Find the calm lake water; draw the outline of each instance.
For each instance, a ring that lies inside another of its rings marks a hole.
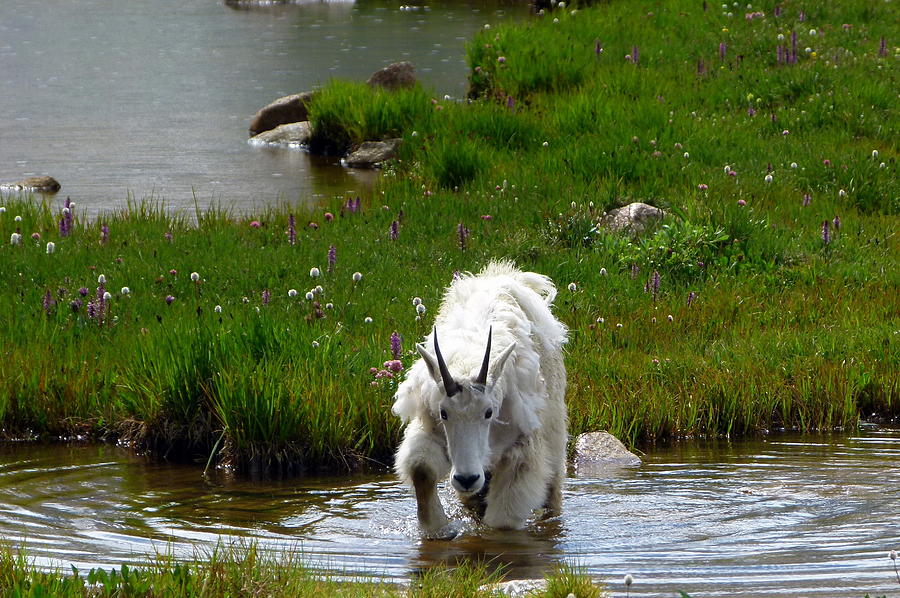
[[[0,539],[25,547],[40,565],[88,567],[146,563],[153,553],[170,551],[182,559],[210,551],[219,542],[245,544],[251,540],[275,554],[300,550],[309,564],[345,574],[372,574],[402,581],[423,567],[480,556],[510,567],[510,578],[539,576],[559,562],[578,563],[607,585],[614,596],[624,596],[623,576],[630,572],[635,578],[631,596],[673,596],[682,588],[694,596],[791,597],[861,597],[865,594],[897,596],[900,590],[887,552],[900,547],[900,430],[871,429],[854,436],[773,436],[761,441],[701,442],[651,450],[641,467],[567,479],[562,516],[520,532],[482,532],[471,528],[454,541],[421,541],[417,531],[414,499],[390,474],[261,482],[217,476],[204,478],[199,467],[153,462],[112,446],[0,444]]]
[[[401,2],[382,0],[308,2],[243,10],[230,9],[219,0],[1,0],[0,17],[0,183],[35,175],[53,175],[63,186],[56,202],[68,196],[89,213],[126,207],[129,193],[136,199],[151,198],[173,208],[206,207],[215,202],[245,213],[283,201],[304,203],[365,187],[371,176],[341,168],[334,160],[315,159],[302,152],[248,146],[247,129],[255,111],[280,96],[316,88],[334,77],[364,81],[374,71],[400,59],[414,62],[420,81],[437,95],[464,96],[466,89],[465,43],[482,25],[527,15],[527,4],[484,0],[447,0],[401,6]]]

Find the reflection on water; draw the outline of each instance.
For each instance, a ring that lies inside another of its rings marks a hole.
[[[651,450],[640,468],[610,471],[598,477],[568,479],[563,514],[521,532],[485,531],[467,521],[462,536],[450,542],[420,540],[411,495],[388,474],[258,482],[225,475],[203,478],[200,468],[152,462],[112,446],[0,444],[0,538],[26,548],[40,564],[88,566],[145,563],[156,552],[170,552],[183,559],[210,551],[216,544],[258,542],[261,549],[275,553],[300,550],[309,564],[351,574],[364,573],[402,580],[435,564],[475,561],[505,568],[509,577],[538,577],[561,562],[579,564],[618,593],[625,573],[635,575],[632,596],[671,596],[682,588],[697,596],[859,596],[898,592],[887,552],[900,547],[900,430],[872,430],[855,437],[771,437],[763,441],[707,442]],[[463,516],[445,488],[443,497],[455,517]]]
[[[360,181],[331,162],[324,166],[298,151],[264,151],[247,143],[249,121],[258,108],[279,97],[315,88],[336,77],[363,81],[380,67],[401,60],[412,60],[424,85],[440,95],[462,96],[467,88],[464,43],[482,24],[528,13],[526,4],[501,5],[501,0],[439,0],[412,12],[389,0],[304,2],[235,10],[216,0],[40,0],[2,0],[0,10],[0,182],[16,181],[31,175],[52,175],[63,184],[58,203],[68,196],[89,213],[124,207],[129,193],[139,200],[151,196],[172,208],[194,208],[195,196],[202,208],[214,202],[247,213],[281,201],[308,203],[360,188]]]

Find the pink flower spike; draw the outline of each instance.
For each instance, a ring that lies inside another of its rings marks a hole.
[[[249,226],[253,228],[257,228],[257,229],[261,227],[261,223],[259,221],[255,220],[254,220],[250,222]]]
[[[742,207],[745,206],[746,206],[746,202],[744,199],[740,199],[737,201],[737,205]]]
[[[324,217],[325,221],[330,222],[334,219],[334,215],[330,212],[326,212],[324,215]]]
[[[708,190],[708,185],[704,183],[700,183],[697,187],[699,190],[704,191]]]
[[[491,221],[492,219],[492,215],[488,214],[485,214],[480,216],[483,221]]]

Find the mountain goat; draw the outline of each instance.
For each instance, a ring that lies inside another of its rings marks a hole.
[[[396,454],[395,469],[400,478],[414,489],[419,523],[426,535],[434,537],[453,534],[436,490],[436,483],[450,474],[452,486],[465,506],[469,507],[491,528],[521,529],[534,510],[543,507],[550,513],[559,513],[567,438],[567,414],[564,401],[566,378],[562,352],[568,330],[549,311],[557,291],[549,277],[519,270],[509,262],[491,262],[479,275],[464,275],[453,282],[444,295],[431,339],[416,346],[422,358],[412,365],[396,393],[393,410],[406,424],[403,440]]]

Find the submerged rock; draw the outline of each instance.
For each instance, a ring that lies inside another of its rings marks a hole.
[[[0,183],[0,189],[11,190],[20,190],[44,193],[55,193],[59,191],[61,187],[60,183],[52,177],[48,176],[37,176],[26,178],[20,181],[12,183]]]
[[[273,145],[304,146],[308,144],[311,136],[311,124],[307,121],[293,123],[280,125],[274,128],[258,134],[250,138],[249,142],[254,145]]]
[[[393,90],[401,88],[409,88],[414,87],[417,81],[414,72],[414,66],[408,60],[391,64],[373,73],[367,81],[367,84],[372,87],[380,87],[389,90]]]
[[[346,166],[353,168],[375,168],[388,159],[395,157],[397,149],[401,142],[400,138],[381,141],[370,141],[364,142],[354,151],[349,154],[342,162]]]
[[[641,460],[638,456],[631,452],[614,436],[606,432],[592,432],[580,434],[576,440],[574,464],[578,475],[591,475],[610,468],[627,467],[635,467],[641,465]]]
[[[272,129],[281,125],[308,121],[308,105],[313,96],[313,92],[304,92],[279,98],[258,111],[251,122],[249,129],[251,137]]]
[[[655,224],[665,216],[665,212],[659,208],[640,202],[636,202],[611,210],[600,219],[600,226],[615,232],[624,232],[637,235],[642,233],[649,227]]]

